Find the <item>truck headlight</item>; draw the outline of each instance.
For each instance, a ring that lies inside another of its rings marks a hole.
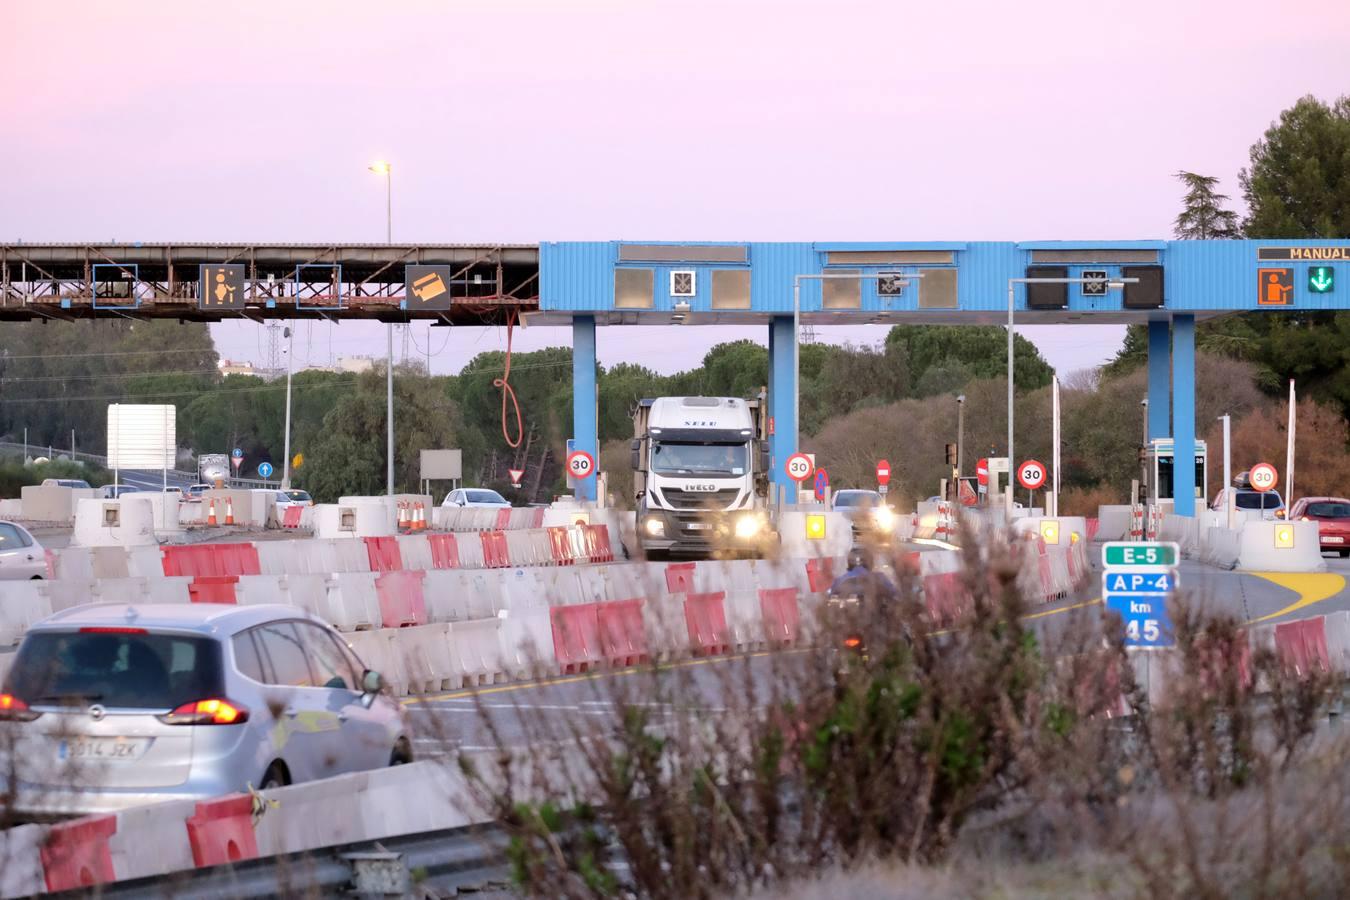
[[[873,510],[873,521],[877,528],[888,533],[893,530],[895,523],[895,514],[889,507],[884,505],[878,507]]]
[[[655,517],[650,517],[644,520],[644,529],[649,536],[663,536],[665,533],[665,523],[661,518]]]
[[[747,539],[752,538],[759,534],[764,528],[764,522],[758,515],[746,515],[739,518],[736,522],[734,532],[736,537],[740,539]]]

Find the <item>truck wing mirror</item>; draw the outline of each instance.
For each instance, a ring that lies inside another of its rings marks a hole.
[[[630,444],[630,467],[635,471],[645,471],[642,465],[642,456],[641,451],[642,447],[642,443],[641,439],[633,439]]]
[[[760,472],[768,472],[770,467],[770,446],[768,440],[762,440],[758,442],[758,468]]]

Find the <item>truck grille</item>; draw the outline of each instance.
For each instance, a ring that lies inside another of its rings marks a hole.
[[[724,489],[712,492],[687,492],[681,489],[664,488],[661,492],[670,508],[677,510],[726,510],[734,503],[739,493],[737,488]]]

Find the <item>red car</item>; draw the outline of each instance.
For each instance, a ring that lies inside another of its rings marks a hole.
[[[1301,499],[1294,504],[1289,517],[1294,521],[1317,521],[1319,525],[1320,545],[1323,552],[1336,552],[1342,557],[1350,556],[1350,500],[1331,497],[1312,497]]]

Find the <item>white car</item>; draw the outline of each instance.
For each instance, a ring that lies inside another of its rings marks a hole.
[[[292,507],[308,507],[314,505],[312,498],[306,491],[300,490],[276,491],[275,499],[276,507],[279,514]]]
[[[47,574],[45,549],[25,528],[14,523],[0,521],[0,580],[28,580],[45,578]]]
[[[456,489],[447,494],[441,505],[445,507],[488,508],[510,508],[511,504],[498,493],[487,489]]]

